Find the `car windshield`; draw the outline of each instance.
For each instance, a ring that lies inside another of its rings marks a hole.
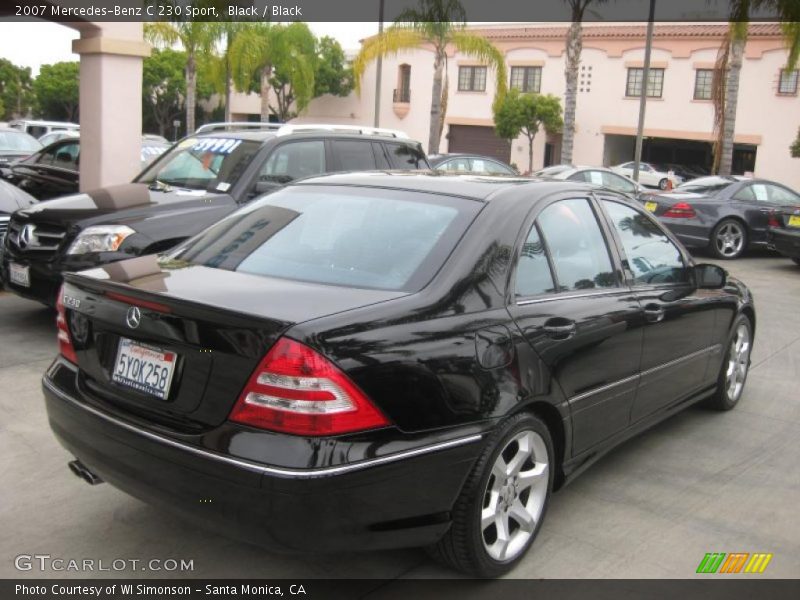
[[[191,137],[180,142],[168,153],[140,175],[135,181],[158,186],[170,186],[211,191],[226,192],[243,173],[259,149],[261,143],[253,141],[221,137]]]
[[[7,151],[34,152],[40,149],[42,146],[37,140],[28,134],[23,132],[5,131],[0,131],[0,151],[6,150]]]
[[[482,206],[480,202],[425,193],[337,186],[313,186],[289,187],[269,195],[238,211],[186,243],[163,263],[195,264],[258,275],[348,287],[390,290],[417,291],[423,287],[441,266]]]

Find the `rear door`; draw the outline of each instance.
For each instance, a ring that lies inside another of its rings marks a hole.
[[[642,210],[616,200],[603,198],[601,204],[618,241],[624,260],[623,265],[628,274],[635,295],[642,307],[645,321],[641,367],[641,379],[631,416],[632,424],[685,399],[707,384],[712,375],[708,373],[709,357],[720,352],[719,346],[713,343],[716,314],[716,302],[717,290],[696,290],[687,259],[658,223]]]
[[[620,265],[608,242],[610,237],[597,217],[598,206],[588,197],[572,197],[555,200],[530,217],[519,253],[513,282],[514,300],[509,309],[521,332],[557,382],[571,409],[573,429],[573,453],[577,454],[592,447],[627,427],[636,389],[642,350],[642,313],[636,297],[624,283]]]

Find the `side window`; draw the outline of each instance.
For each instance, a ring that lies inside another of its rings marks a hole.
[[[755,201],[755,196],[753,192],[753,185],[748,185],[741,188],[733,197],[736,200],[751,202]]]
[[[690,277],[684,264],[680,251],[660,228],[649,218],[641,212],[617,202],[603,200],[603,205],[621,240],[635,284],[642,285],[670,283],[686,283]]]
[[[541,239],[536,225],[534,223],[527,238],[523,245],[518,264],[516,276],[516,297],[531,296],[556,291],[551,272]]]
[[[516,175],[512,169],[503,164],[492,161],[486,161],[487,169],[488,173],[493,174]]]
[[[581,290],[616,287],[618,283],[611,261],[606,243],[591,205],[584,199],[572,199],[555,202],[543,210],[537,220],[552,260],[559,291]]]
[[[68,170],[78,170],[79,145],[77,142],[60,145],[56,150],[53,163],[54,168],[55,167]]]
[[[635,186],[633,182],[613,173],[606,172],[602,172],[603,181],[605,186],[611,189],[625,193],[630,193],[635,192]]]
[[[326,172],[325,171],[325,153],[324,142],[320,140],[311,140],[286,143],[276,148],[268,158],[261,171],[259,179],[263,181],[281,183],[287,183],[293,180]]]
[[[461,157],[446,161],[438,166],[437,170],[447,171],[448,172],[466,172],[470,171],[470,166],[468,158]]]
[[[390,143],[386,143],[391,165],[393,169],[410,170],[423,169],[427,168],[427,163],[424,154],[414,146],[406,144]]]
[[[372,143],[368,141],[333,140],[333,151],[337,165],[337,170],[345,171],[376,170],[376,163],[372,147]]]
[[[587,182],[598,185],[604,185],[604,173],[600,171],[592,170],[584,172],[584,177]]]
[[[373,151],[376,159],[376,168],[382,170],[388,170],[392,168],[387,158],[384,150],[383,145],[377,142],[372,142]]]

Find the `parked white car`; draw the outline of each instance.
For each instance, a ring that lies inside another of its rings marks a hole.
[[[643,185],[651,187],[657,187],[662,190],[667,189],[669,180],[674,188],[685,180],[671,171],[666,172],[658,170],[652,165],[648,163],[640,162],[639,182]],[[631,161],[626,163],[610,167],[612,171],[629,178],[632,180],[635,162]]]

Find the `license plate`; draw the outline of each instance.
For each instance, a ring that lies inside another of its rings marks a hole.
[[[793,215],[789,217],[787,225],[791,227],[800,227],[800,215]]]
[[[9,279],[11,283],[24,287],[29,288],[31,284],[30,281],[30,271],[29,266],[20,265],[13,262],[9,264]]]
[[[655,212],[658,206],[659,205],[655,202],[649,201],[644,204],[645,209],[650,212],[653,213]]]
[[[177,354],[140,344],[126,338],[120,338],[112,379],[115,382],[161,399],[166,399],[169,394],[171,382],[174,372]]]

